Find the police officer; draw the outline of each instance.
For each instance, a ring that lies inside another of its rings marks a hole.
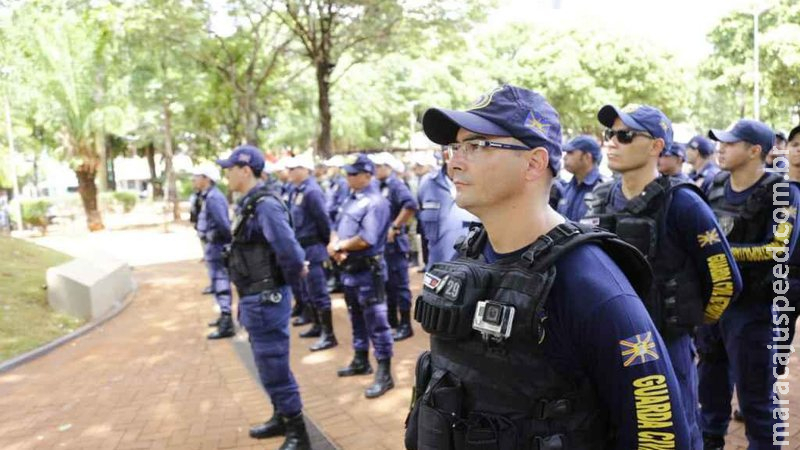
[[[686,152],[687,161],[693,167],[688,177],[706,194],[707,194],[715,176],[721,170],[714,160],[715,146],[713,142],[701,135],[697,135],[688,142]]]
[[[558,204],[557,211],[569,220],[578,221],[583,217],[588,209],[588,205],[585,200],[586,196],[591,193],[596,185],[605,181],[601,176],[598,169],[602,156],[599,144],[592,136],[583,135],[575,138],[566,144],[563,149],[565,153],[564,158],[564,168],[574,176],[569,182],[562,185],[563,195]]]
[[[787,333],[776,352],[784,354],[785,359],[780,361],[787,361],[791,354],[797,319],[800,312],[800,251],[794,251],[791,260],[787,276],[790,286],[789,291],[786,295],[790,300],[792,309],[788,308],[783,317],[779,315],[777,324],[786,328]],[[785,150],[781,150],[776,144],[777,152],[779,158],[784,151],[786,155],[789,180],[800,188],[800,124],[790,131]],[[786,362],[784,362],[778,366],[776,376],[785,377],[786,367]]]
[[[457,190],[456,203],[479,217],[486,228],[475,228],[460,246],[459,257],[453,262],[436,264],[426,273],[422,298],[418,300],[415,316],[431,335],[431,352],[420,357],[417,370],[416,398],[406,435],[406,447],[432,449],[463,448],[467,442],[495,449],[575,449],[690,448],[679,388],[662,340],[626,273],[643,293],[648,288],[650,273],[640,253],[611,234],[569,222],[548,206],[549,188],[561,164],[561,130],[557,113],[540,94],[507,84],[478,99],[467,112],[430,108],[423,117],[423,130],[432,141],[448,146],[448,168]]]
[[[389,201],[391,222],[387,235],[387,241],[384,254],[386,260],[388,275],[386,286],[388,317],[388,322],[391,327],[396,329],[393,337],[396,342],[414,336],[410,321],[411,299],[408,255],[410,251],[410,245],[407,226],[410,219],[414,217],[418,209],[418,205],[406,184],[395,175],[393,168],[398,162],[391,154],[383,152],[374,157],[376,179],[378,180],[380,192]],[[400,317],[399,323],[397,315],[399,310]]]
[[[678,177],[660,176],[657,171],[663,169],[664,148],[674,148],[671,122],[659,109],[646,105],[633,105],[620,109],[607,104],[598,113],[599,122],[607,127],[604,135],[608,142],[609,168],[621,174],[620,179],[599,185],[593,193],[592,208],[585,220],[617,233],[621,238],[639,248],[651,264],[655,275],[651,299],[651,316],[664,339],[669,356],[678,379],[687,423],[691,433],[691,449],[703,449],[702,434],[698,422],[698,378],[694,358],[693,332],[695,327],[718,321],[740,289],[741,281],[729,246],[712,211],[703,199],[703,193],[691,182]]]
[[[326,207],[332,224],[337,223],[339,211],[342,205],[349,195],[349,187],[346,179],[341,173],[342,159],[341,155],[336,155],[325,161],[325,165],[328,166],[328,179],[325,187],[326,193]],[[339,292],[342,290],[341,279],[341,274],[338,266],[334,264],[329,263],[326,275],[328,279],[328,292]]]
[[[193,174],[192,181],[192,193],[189,198],[190,208],[190,222],[195,230],[197,231],[197,225],[199,214],[202,208],[203,196],[202,198],[200,184],[201,178],[197,176],[202,174],[197,172]],[[210,295],[214,293],[213,288],[213,284],[210,284],[200,292],[204,295]],[[200,243],[204,253],[205,253],[205,242],[198,232],[198,236],[200,239]],[[2,216],[3,211],[0,209],[0,216]],[[206,261],[204,257],[202,261]],[[5,194],[4,192],[0,192],[0,193]],[[0,229],[2,229],[1,224]]]
[[[231,337],[235,335],[235,329],[231,313],[231,288],[227,269],[224,264],[223,255],[224,247],[231,242],[230,222],[228,214],[228,203],[223,193],[217,188],[216,183],[219,177],[217,168],[205,166],[199,166],[195,171],[193,180],[198,189],[201,200],[201,208],[198,214],[197,231],[200,238],[204,245],[204,256],[210,280],[210,285],[220,311],[220,317],[208,325],[214,326],[218,329],[208,335],[208,339],[218,339]]]
[[[787,144],[787,139],[785,134],[781,131],[777,131],[775,134],[775,139],[773,147],[768,154],[766,158],[766,166],[771,167],[775,166],[784,169],[786,168],[785,164],[783,160],[778,160],[778,164],[774,164],[777,156],[785,151]]]
[[[458,206],[455,201],[456,188],[448,174],[447,163],[445,163],[433,176],[421,184],[418,193],[418,203],[420,207],[418,215],[418,222],[423,231],[428,249],[428,259],[426,263],[426,271],[435,263],[452,260],[456,255],[455,243],[459,237],[465,236],[471,225],[478,223],[479,219],[472,214]]]
[[[738,300],[730,306],[716,326],[702,328],[698,335],[701,412],[706,449],[722,449],[730,418],[732,390],[735,385],[750,448],[757,449],[773,448],[773,426],[782,426],[772,399],[775,379],[772,343],[773,297],[777,296],[773,288],[775,259],[786,254],[777,250],[786,247],[790,255],[797,238],[797,230],[794,226],[798,197],[796,187],[782,182],[782,175],[765,173],[764,162],[773,145],[774,134],[768,126],[755,120],[741,119],[729,130],[710,130],[708,136],[719,143],[719,164],[724,171],[717,174],[711,187],[709,201],[730,244],[743,279],[743,290]],[[781,204],[773,204],[776,198]]]
[[[370,341],[374,349],[378,367],[373,383],[365,390],[366,398],[377,398],[395,386],[391,374],[391,358],[393,354],[393,340],[387,317],[385,283],[387,278],[386,267],[383,255],[390,223],[390,213],[388,201],[383,197],[372,179],[375,169],[374,164],[365,154],[359,154],[353,163],[344,167],[351,192],[340,211],[337,226],[328,246],[328,253],[341,268],[345,299],[351,319],[355,357],[348,366],[337,371],[340,377],[368,374],[373,373],[368,357]]]
[[[286,162],[290,180],[294,185],[289,201],[290,209],[297,240],[304,249],[309,266],[309,274],[304,280],[300,280],[302,285],[297,290],[305,296],[301,301],[310,308],[314,318],[314,324],[312,328],[300,334],[300,337],[316,337],[320,338],[310,347],[310,351],[318,351],[336,346],[337,342],[333,329],[330,297],[327,290],[327,282],[322,264],[329,259],[326,248],[330,238],[331,228],[325,205],[325,199],[321,188],[311,175],[314,165],[310,158],[294,157]]]
[[[682,181],[691,181],[690,177],[682,171],[684,163],[686,159],[686,149],[684,144],[673,142],[670,146],[664,149],[659,156],[657,165],[659,174],[674,177]]]
[[[252,146],[246,145],[235,148],[229,158],[216,161],[227,173],[230,189],[243,195],[238,202],[229,259],[230,276],[239,294],[239,320],[248,332],[252,351],[261,382],[273,405],[274,413],[268,421],[250,429],[250,436],[258,439],[286,435],[280,450],[311,449],[303,418],[300,394],[289,364],[289,334],[288,325],[291,307],[289,290],[285,277],[305,277],[308,272],[302,248],[295,238],[290,223],[289,213],[277,190],[273,190],[261,183],[259,178],[264,167],[263,152]]]

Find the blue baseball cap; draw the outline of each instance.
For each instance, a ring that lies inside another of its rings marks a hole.
[[[423,129],[427,137],[432,141],[441,145],[455,143],[458,130],[462,128],[478,134],[516,138],[530,148],[543,147],[547,149],[549,157],[549,166],[555,175],[561,168],[561,128],[558,114],[543,96],[530,90],[510,85],[503,85],[482,96],[465,111],[457,111],[438,108],[431,108],[426,111],[422,119]]]
[[[702,156],[706,157],[714,153],[715,149],[715,146],[713,142],[701,135],[697,135],[690,140],[687,145],[690,148],[697,150]]]
[[[684,144],[673,142],[672,146],[668,149],[663,149],[660,156],[674,156],[679,157],[682,161],[686,161],[686,147]]]
[[[671,148],[673,141],[673,134],[672,123],[662,111],[649,105],[630,104],[620,109],[612,105],[605,105],[599,111],[597,117],[600,123],[610,129],[617,117],[628,127],[633,130],[640,131],[645,131],[655,138],[663,139],[665,144],[663,148],[667,149]]]
[[[767,154],[772,150],[775,139],[775,135],[772,129],[762,122],[750,119],[741,119],[729,130],[710,129],[708,133],[708,137],[716,141],[727,143],[731,143],[744,141],[754,145],[760,145],[763,154]]]
[[[354,175],[360,173],[367,173],[374,174],[375,164],[366,154],[360,153],[358,155],[353,163],[345,165],[343,168],[347,174]]]
[[[265,161],[262,151],[255,147],[250,145],[243,145],[236,148],[227,159],[217,159],[216,163],[224,169],[230,168],[235,165],[248,166],[252,169],[254,173],[260,174],[265,165]]]
[[[592,155],[594,162],[599,163],[602,159],[601,149],[596,139],[588,135],[581,135],[568,142],[563,148],[563,152],[580,151]]]

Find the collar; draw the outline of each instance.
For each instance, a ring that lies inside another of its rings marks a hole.
[[[578,182],[576,177],[573,176],[572,180],[570,182],[574,184],[582,184],[587,186],[591,186],[597,183],[600,177],[599,169],[595,166],[587,175],[582,182]]]

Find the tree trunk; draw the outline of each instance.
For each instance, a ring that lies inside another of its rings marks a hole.
[[[155,164],[155,147],[152,142],[145,148],[145,152],[149,168],[151,184],[153,188],[153,199],[156,200],[163,199],[164,196],[163,185],[161,181],[157,176]]]
[[[330,74],[332,66],[328,61],[324,60],[316,64],[316,71],[318,91],[318,105],[321,129],[317,141],[317,155],[324,159],[332,157],[331,133],[330,88]]]
[[[75,170],[79,185],[78,189],[82,202],[86,216],[88,229],[93,232],[104,229],[104,227],[98,205],[98,190],[95,181],[97,170],[94,164],[84,163]]]
[[[108,179],[108,161],[104,136],[104,132],[101,130],[96,130],[94,138],[95,151],[100,160],[97,172],[99,182],[98,185],[100,191],[105,192],[109,190]]]
[[[259,143],[258,134],[257,134],[259,126],[258,117],[258,113],[255,109],[256,103],[253,99],[255,98],[255,94],[249,92],[245,95],[244,95],[240,104],[242,108],[240,112],[242,118],[244,135],[246,143],[257,147]],[[252,91],[252,89],[248,89],[248,91]]]
[[[171,113],[169,101],[164,101],[163,107],[164,109],[164,149],[163,151],[165,167],[165,177],[167,185],[167,195],[168,201],[172,203],[173,209],[173,217],[175,221],[181,219],[177,193],[176,179],[173,166],[173,155],[171,129]]]

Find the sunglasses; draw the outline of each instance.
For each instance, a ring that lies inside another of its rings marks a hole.
[[[473,140],[465,142],[449,144],[443,147],[444,154],[446,159],[452,159],[457,153],[461,153],[466,159],[470,159],[472,157],[482,148],[490,148],[512,150],[531,150],[528,147],[485,140]]]
[[[609,141],[616,136],[618,142],[622,144],[629,144],[638,136],[644,137],[650,139],[656,139],[649,133],[631,130],[620,130],[606,129],[603,134],[604,140]]]

